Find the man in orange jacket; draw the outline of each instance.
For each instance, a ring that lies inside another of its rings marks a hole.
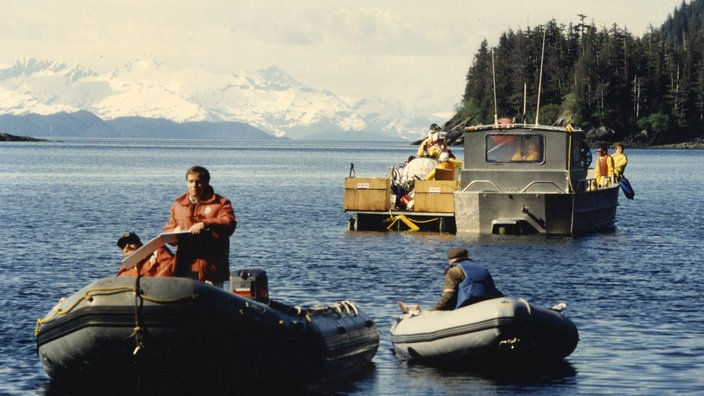
[[[230,279],[229,260],[230,236],[234,233],[237,222],[231,203],[228,199],[215,193],[210,184],[210,176],[208,170],[199,166],[193,166],[186,171],[187,192],[175,200],[171,207],[169,220],[164,227],[163,232],[189,231],[191,235],[187,238],[181,238],[178,243],[179,247],[177,253],[177,275],[195,278],[222,287],[224,281]]]

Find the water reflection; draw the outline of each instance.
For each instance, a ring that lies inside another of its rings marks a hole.
[[[375,369],[374,364],[369,364],[345,375],[316,381],[304,382],[293,379],[287,379],[251,376],[243,378],[232,372],[221,378],[184,378],[172,377],[172,381],[155,382],[148,375],[141,378],[122,378],[118,372],[115,373],[115,381],[108,384],[101,382],[93,382],[88,378],[79,382],[71,382],[51,380],[40,386],[42,396],[84,396],[103,395],[107,396],[118,395],[144,396],[165,395],[182,395],[186,394],[215,396],[238,395],[304,395],[319,396],[339,394],[350,394],[362,391],[359,387],[360,381],[368,381],[374,375]],[[159,373],[159,378],[169,378],[168,373]]]
[[[472,385],[471,389],[480,389],[487,391],[495,387],[498,394],[498,386],[515,385],[533,385],[540,386],[548,384],[552,385],[557,384],[567,385],[576,383],[575,378],[578,372],[567,359],[542,364],[526,365],[505,365],[484,367],[473,365],[463,367],[429,366],[401,360],[398,365],[401,370],[397,371],[411,383],[425,384],[424,387],[431,383],[433,388],[456,388],[460,385]]]

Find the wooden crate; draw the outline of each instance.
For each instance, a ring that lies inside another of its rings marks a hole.
[[[453,180],[448,181],[442,180],[417,180],[414,185],[414,199],[415,201],[414,212],[421,212],[454,213],[454,193],[458,187],[458,182]]]
[[[355,178],[345,178],[344,205],[344,210],[351,211],[388,211],[390,208],[390,179],[386,178]]]

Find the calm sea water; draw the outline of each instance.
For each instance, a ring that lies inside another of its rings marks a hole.
[[[296,304],[331,303],[345,298],[355,302],[378,321],[382,341],[372,369],[365,375],[324,389],[331,394],[379,395],[512,394],[701,394],[704,390],[704,265],[701,236],[704,229],[704,150],[625,150],[631,160],[626,173],[637,192],[634,202],[621,197],[616,230],[577,238],[530,236],[463,236],[410,233],[358,233],[346,231],[349,215],[342,210],[343,182],[353,162],[357,177],[381,176],[416,150],[405,144],[373,144],[290,142],[269,143],[233,141],[69,140],[45,143],[0,143],[0,287],[3,303],[0,312],[0,395],[54,394],[36,355],[33,332],[37,321],[63,296],[69,295],[92,280],[114,274],[122,259],[114,242],[122,231],[131,230],[148,240],[162,230],[172,200],[185,191],[184,171],[196,163],[209,168],[215,190],[231,199],[240,222],[232,242],[231,269],[259,267],[268,271],[271,297]],[[445,251],[454,246],[468,246],[472,256],[490,266],[497,285],[506,294],[546,306],[562,301],[568,304],[567,314],[578,326],[581,340],[575,352],[561,364],[529,373],[444,370],[398,362],[392,353],[388,330],[399,311],[395,302],[400,299],[430,307],[440,295]]]

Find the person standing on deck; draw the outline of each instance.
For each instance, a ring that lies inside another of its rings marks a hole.
[[[177,253],[177,275],[195,278],[222,287],[225,280],[229,279],[230,274],[229,265],[229,257],[230,237],[235,231],[237,222],[231,202],[226,198],[215,193],[210,184],[210,175],[207,169],[200,166],[193,166],[186,171],[187,192],[175,200],[171,207],[169,220],[163,228],[163,232],[190,231],[191,237],[183,238],[178,242],[179,247]]]
[[[422,141],[417,151],[416,156],[417,158],[428,157],[437,160],[440,154],[441,153],[446,151],[450,154],[450,158],[454,158],[454,156],[449,149],[445,140],[445,133],[441,131],[441,127],[436,124],[432,124],[429,131],[428,137]]]
[[[415,156],[419,158],[427,157],[432,158],[436,158],[439,153],[440,149],[437,145],[439,137],[437,132],[430,132],[428,137],[423,140],[420,145]]]
[[[597,152],[598,156],[597,161],[595,168],[595,179],[598,187],[607,187],[611,185],[611,182],[614,175],[614,160],[607,152],[607,146],[603,144],[598,147]]]
[[[628,163],[628,159],[624,152],[624,148],[622,144],[618,143],[614,145],[615,152],[612,156],[614,163],[614,175],[617,181],[621,179],[624,175],[625,169]]]

